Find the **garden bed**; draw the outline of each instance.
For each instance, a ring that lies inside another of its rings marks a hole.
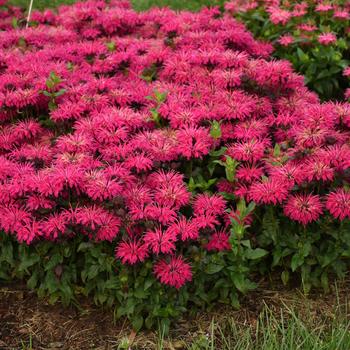
[[[3,4],[0,22],[0,278],[4,281],[20,280],[50,303],[77,304],[82,296],[89,297],[98,305],[114,310],[115,319],[128,319],[135,331],[160,327],[166,334],[184,316],[193,317],[201,310],[230,305],[237,310],[241,302],[255,296],[266,276],[277,277],[282,285],[291,288],[299,285],[307,295],[314,288],[329,292],[333,280],[344,278],[349,268],[350,246],[350,103],[343,101],[322,102],[317,94],[306,87],[304,77],[295,72],[290,61],[273,59],[273,44],[255,39],[244,25],[233,18],[230,8],[223,12],[216,8],[204,9],[197,13],[159,8],[137,13],[126,0],[89,1],[42,12],[34,11],[28,24],[22,10]]]
[[[210,312],[198,312],[196,316],[179,320],[171,328],[169,336],[161,336],[159,332],[143,331],[136,333],[132,331],[129,323],[121,320],[116,321],[112,310],[104,310],[95,306],[88,300],[79,300],[79,307],[64,308],[60,304],[53,306],[42,300],[38,300],[34,293],[28,291],[25,285],[6,286],[0,288],[0,348],[4,350],[18,348],[29,350],[43,349],[48,350],[76,350],[93,348],[98,350],[119,349],[150,350],[175,350],[179,349],[202,350],[211,349],[212,343],[215,349],[227,350],[240,349],[267,349],[268,344],[279,350],[279,346],[273,341],[284,341],[283,345],[300,346],[313,343],[315,349],[323,343],[326,349],[332,350],[331,341],[338,346],[337,349],[347,349],[350,342],[347,330],[349,326],[348,303],[349,282],[344,282],[332,288],[333,294],[313,293],[307,298],[296,290],[266,289],[270,283],[263,283],[262,288],[252,293],[243,300],[241,309],[235,311],[228,307],[222,307]],[[283,319],[285,323],[285,332],[278,330],[278,326]],[[281,338],[291,332],[295,333],[288,339]],[[265,328],[257,329],[263,324]],[[270,340],[262,340],[264,336]],[[262,332],[257,338],[257,333]]]

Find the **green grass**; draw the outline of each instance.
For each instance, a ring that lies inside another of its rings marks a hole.
[[[271,310],[269,307],[265,306],[258,318],[250,323],[246,322],[239,324],[232,318],[225,319],[226,322],[213,320],[208,330],[194,339],[192,343],[188,344],[184,344],[184,349],[189,350],[305,350],[350,350],[350,322],[345,311],[341,313],[337,312],[328,318],[320,319],[319,316],[304,310],[304,315],[299,315],[296,310],[285,305],[280,313]],[[157,350],[168,349],[167,342],[163,337],[159,337]]]
[[[46,8],[53,8],[58,6],[62,4],[72,4],[77,1],[73,0],[34,0],[33,5],[33,9],[38,9],[42,10]],[[8,2],[13,5],[22,7],[23,8],[28,9],[30,1],[31,0],[9,0]]]
[[[222,0],[132,0],[133,7],[138,11],[142,11],[147,9],[153,6],[163,7],[168,6],[176,10],[185,9],[193,11],[197,11],[204,6],[214,6],[221,5],[226,1]],[[33,8],[38,9],[53,8],[58,6],[61,4],[71,4],[77,1],[74,0],[34,0]],[[24,8],[28,8],[30,0],[10,0],[9,2],[14,5],[23,7]]]
[[[133,6],[136,10],[140,11],[145,10],[149,8],[154,6],[161,7],[167,6],[172,8],[176,10],[187,9],[187,10],[196,11],[200,9],[205,6],[221,6],[226,1],[222,0],[132,0]]]

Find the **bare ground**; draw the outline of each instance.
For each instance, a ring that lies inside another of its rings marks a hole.
[[[65,309],[61,304],[51,305],[42,299],[38,299],[34,293],[29,291],[22,285],[0,286],[0,350],[17,349],[47,349],[72,350],[93,349],[102,350],[117,349],[122,339],[129,339],[133,349],[156,349],[159,339],[155,332],[145,331],[135,334],[132,330],[128,321],[115,321],[113,310],[106,310],[96,307],[88,300],[81,300],[79,307],[73,306]],[[262,308],[265,304],[277,312],[284,310],[286,305],[295,308],[299,314],[308,313],[308,319],[320,320],[332,320],[336,314],[336,308],[342,307],[348,310],[347,291],[350,284],[348,280],[336,288],[332,287],[332,292],[326,295],[318,293],[305,297],[299,290],[271,290],[265,286],[251,294],[243,300],[242,307],[239,311],[226,307],[221,307],[215,311],[207,313],[198,313],[196,317],[180,320],[173,325],[169,337],[164,341],[163,348],[173,350],[180,349],[202,335],[208,333],[213,319],[219,324],[224,324],[230,319],[235,321],[238,326],[254,328]]]

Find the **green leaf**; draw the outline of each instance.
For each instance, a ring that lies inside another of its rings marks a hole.
[[[64,94],[64,92],[65,94],[67,90],[65,89],[61,89],[53,94],[55,95],[53,96],[58,97]]]
[[[144,290],[146,290],[150,288],[154,282],[155,281],[151,278],[147,278],[149,279],[146,279],[144,286]]]
[[[293,272],[304,263],[304,257],[301,255],[297,253],[298,254],[294,254],[291,260],[291,268]]]
[[[213,121],[211,125],[210,134],[214,139],[219,139],[222,135],[220,124],[218,121]]]
[[[57,254],[52,255],[49,261],[45,265],[44,267],[45,271],[51,270],[59,264],[63,262],[63,256],[59,255],[61,254],[55,253]]]
[[[1,249],[0,262],[6,262],[10,264],[11,266],[14,262],[13,253],[13,246],[11,242],[1,242]]]
[[[305,63],[306,62],[309,60],[309,56],[303,52],[301,48],[298,47],[297,50],[297,54],[301,62]]]
[[[267,255],[268,253],[269,252],[261,248],[255,248],[257,249],[248,250],[246,253],[246,257],[251,260],[256,260],[261,258]]]
[[[223,269],[224,267],[224,266],[217,264],[213,263],[209,263],[206,267],[205,269],[205,273],[210,274],[210,275],[213,274],[217,273]]]
[[[52,93],[48,91],[44,90],[42,91],[41,91],[43,95],[47,96],[48,97],[52,97]]]
[[[289,272],[286,270],[281,273],[281,277],[282,283],[286,286],[288,284],[289,278]]]
[[[219,157],[223,155],[223,153],[224,155],[227,149],[227,147],[222,147],[218,150],[214,150],[209,153],[210,156],[213,157]]]
[[[87,250],[88,250],[93,247],[93,243],[89,242],[83,242],[81,243],[80,243],[77,249],[78,252],[83,251],[83,252]]]
[[[38,275],[37,271],[34,271],[34,272],[30,278],[28,279],[27,284],[28,288],[32,290],[37,286],[38,280]]]
[[[256,286],[255,284],[245,278],[245,275],[241,273],[232,272],[230,275],[232,281],[234,285],[240,292],[245,293],[250,290],[255,288]]]
[[[93,279],[98,275],[100,267],[97,265],[91,265],[88,270],[87,274],[87,278],[89,279]]]
[[[132,327],[133,328],[135,332],[137,332],[142,328],[143,324],[143,317],[140,315],[136,315],[138,316],[133,317],[131,321]]]
[[[21,258],[23,259],[20,264],[19,263],[18,270],[19,272],[26,271],[27,271],[28,268],[31,267],[40,261],[40,257],[38,255],[34,255],[34,254],[32,255],[26,255],[23,257]]]
[[[107,42],[106,45],[107,49],[111,52],[114,52],[116,49],[116,43],[113,41],[109,42]]]

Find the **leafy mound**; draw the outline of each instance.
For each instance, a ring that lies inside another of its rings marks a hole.
[[[350,97],[349,81],[350,71],[348,67],[350,63],[350,33],[349,29],[350,13],[350,6],[348,1],[338,0],[327,2],[321,0],[311,1],[295,1],[243,0],[232,0],[225,4],[226,9],[245,23],[255,36],[273,43],[275,49],[274,53],[275,57],[289,60],[297,71],[305,76],[307,85],[319,94],[322,99],[341,99]]]
[[[289,62],[271,60],[271,45],[254,40],[242,24],[212,8],[195,13],[156,9],[141,13],[133,12],[126,1],[89,1],[59,8],[57,14],[50,11],[34,13],[29,28],[9,26],[9,15],[2,16],[0,39],[0,151],[0,226],[6,233],[31,246],[19,245],[17,255],[22,262],[16,272],[31,274],[30,285],[52,295],[55,301],[62,294],[67,300],[73,293],[73,285],[87,283],[84,292],[88,294],[97,289],[99,302],[113,302],[116,297],[121,306],[119,315],[141,313],[150,306],[143,302],[144,297],[155,298],[153,316],[167,317],[175,314],[171,297],[165,312],[158,311],[163,299],[175,294],[182,306],[189,300],[199,305],[217,300],[237,304],[237,290],[244,292],[255,286],[248,280],[251,270],[265,272],[277,265],[283,266],[282,278],[286,283],[289,273],[300,268],[304,284],[321,279],[325,286],[327,268],[333,268],[341,274],[345,267],[342,258],[350,252],[346,235],[350,214],[350,195],[348,191],[350,158],[349,132],[350,122],[350,105],[346,103],[320,103],[316,95],[305,88],[302,77],[294,73]],[[152,272],[161,283],[178,289],[191,280],[190,287],[179,294],[149,293],[163,288],[152,279]],[[10,267],[15,264],[8,256],[10,248],[6,248],[6,260]],[[82,263],[73,252],[86,252]],[[105,252],[115,248],[115,260]],[[118,290],[118,295],[105,293],[106,289]],[[253,264],[264,257],[265,264]],[[138,309],[134,306],[138,297],[141,301]]]

